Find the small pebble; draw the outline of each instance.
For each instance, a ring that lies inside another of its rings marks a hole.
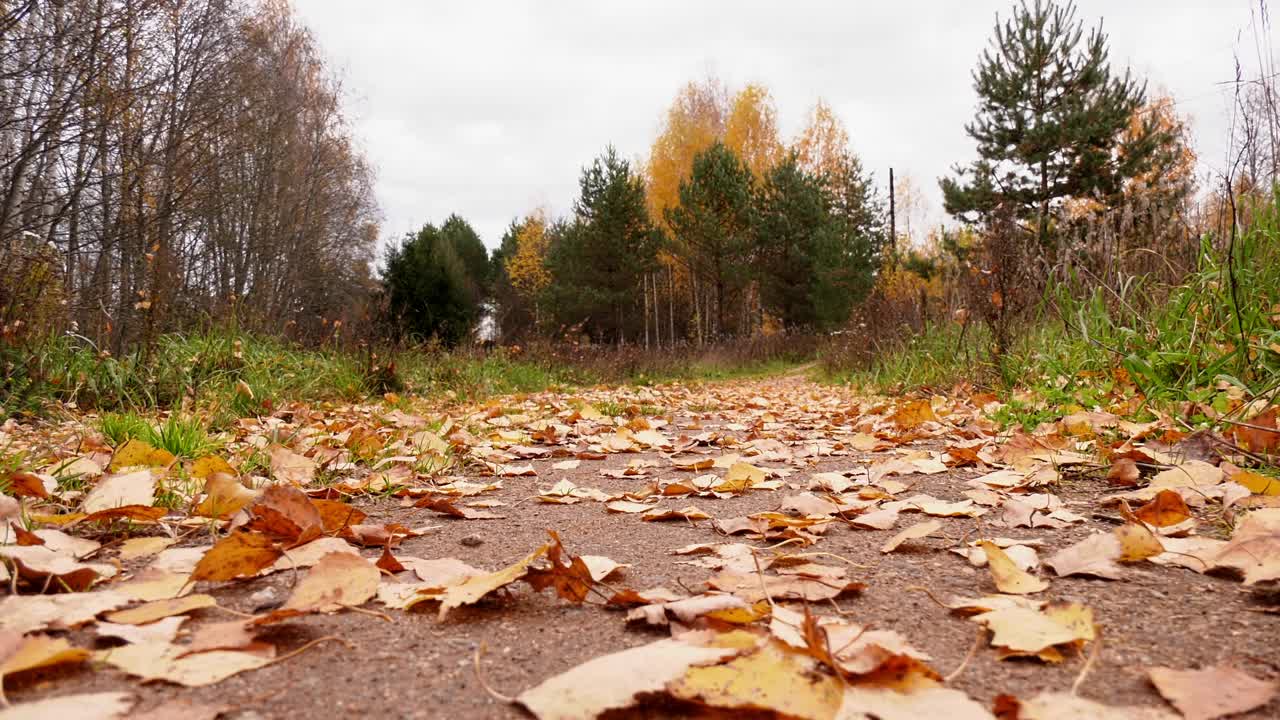
[[[479,535],[473,534],[462,537],[459,541],[461,544],[468,547],[475,547],[480,545],[483,543],[483,539]]]
[[[266,587],[250,595],[248,599],[256,608],[276,602],[277,590],[273,587]]]

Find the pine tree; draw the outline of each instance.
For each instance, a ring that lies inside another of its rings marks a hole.
[[[478,313],[478,306],[471,293],[471,282],[466,268],[451,240],[433,225],[427,224],[416,233],[406,236],[401,245],[389,251],[383,277],[393,334],[398,338],[406,336],[417,341],[436,339],[451,347],[466,338],[472,329]]]
[[[656,268],[656,255],[661,237],[651,222],[647,207],[644,181],[611,146],[590,165],[584,168],[580,180],[580,196],[576,202],[574,218],[550,249],[547,263],[554,279],[548,290],[548,307],[564,325],[582,324],[584,330],[597,341],[622,341],[639,337],[645,328],[642,276]]]
[[[671,231],[676,253],[686,264],[698,283],[704,285],[715,308],[712,335],[737,334],[729,321],[729,314],[747,283],[753,243],[751,215],[752,175],[746,165],[722,143],[718,141],[695,158],[690,178],[679,185],[679,206],[666,210],[666,220]]]
[[[756,259],[762,304],[765,311],[779,319],[787,330],[813,326],[816,320],[813,292],[816,276],[814,251],[822,236],[835,231],[829,197],[820,179],[804,172],[793,154],[772,168],[759,187],[754,201],[755,215],[753,223],[757,250]]]
[[[997,22],[991,45],[982,55],[972,77],[980,100],[977,115],[965,130],[976,141],[979,159],[966,169],[956,168],[957,177],[940,179],[947,211],[969,223],[987,223],[999,212],[1007,212],[1039,239],[1042,248],[1053,251],[1049,220],[1062,199],[1088,197],[1108,203],[1122,192],[1125,180],[1147,170],[1158,142],[1155,124],[1147,123],[1137,137],[1122,137],[1132,115],[1144,103],[1145,87],[1126,70],[1122,76],[1113,75],[1109,64],[1107,38],[1100,25],[1086,35],[1073,2],[1061,4],[1048,0],[1023,1],[1006,23]]]

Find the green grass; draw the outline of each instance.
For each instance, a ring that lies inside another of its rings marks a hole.
[[[99,428],[113,448],[117,448],[125,444],[128,440],[137,439],[147,440],[153,431],[149,422],[135,412],[129,411],[121,413],[105,413],[99,420]]]
[[[149,426],[147,434],[144,438],[151,446],[165,450],[180,459],[196,459],[214,451],[220,446],[210,436],[199,419],[192,417],[181,417],[177,415],[170,415],[164,422],[153,428]]]
[[[133,411],[119,413],[106,413],[99,419],[99,428],[112,446],[118,448],[131,439],[138,439],[156,448],[164,449],[179,459],[195,459],[213,452],[220,445],[209,434],[203,423],[197,417],[188,417],[172,414],[157,425],[153,425],[145,418]]]
[[[1119,288],[1082,288],[1084,283],[1068,282],[1049,289],[1039,317],[1031,320],[1007,356],[999,364],[991,357],[989,335],[972,325],[962,341],[956,324],[932,327],[899,350],[880,356],[864,369],[827,371],[826,379],[886,393],[922,388],[944,389],[964,379],[997,391],[1007,403],[994,418],[1004,424],[1031,427],[1082,408],[1104,407],[1137,391],[1148,405],[1174,410],[1186,402],[1211,406],[1220,413],[1229,410],[1239,396],[1264,397],[1280,388],[1280,210],[1275,199],[1258,208],[1249,227],[1234,242],[1234,262],[1229,264],[1223,240],[1203,239],[1197,268],[1177,287],[1159,287],[1135,277]],[[1207,423],[1211,418],[1195,414],[1190,420]]]

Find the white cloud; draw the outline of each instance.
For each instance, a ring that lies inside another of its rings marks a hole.
[[[578,172],[610,142],[626,157],[645,157],[667,106],[680,85],[713,71],[732,88],[755,80],[773,92],[784,132],[795,133],[817,96],[825,98],[845,120],[855,149],[882,184],[890,166],[914,178],[938,214],[942,207],[935,179],[974,154],[963,128],[975,109],[970,72],[987,41],[997,12],[1007,13],[1012,3],[1004,0],[861,2],[592,1],[435,3],[413,0],[295,0],[298,11],[344,76],[357,131],[378,172],[377,192],[387,219],[384,235],[393,236],[456,212],[469,220],[492,248],[511,219],[541,204],[564,213],[577,193]],[[1080,0],[1079,14],[1089,23],[1104,15],[1115,64],[1129,64],[1155,86],[1173,91],[1183,112],[1191,114],[1205,171],[1223,165],[1228,103],[1218,82],[1232,78],[1237,36],[1250,22],[1249,0],[1224,2]]]

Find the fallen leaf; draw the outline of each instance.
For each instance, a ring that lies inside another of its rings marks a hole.
[[[119,558],[123,561],[133,560],[151,556],[159,553],[177,542],[175,538],[159,537],[140,537],[127,539],[121,543],[119,550]]]
[[[915,524],[902,530],[881,546],[880,551],[884,553],[892,552],[902,543],[908,540],[921,539],[934,533],[942,527],[942,523],[937,520],[930,520]]]
[[[252,652],[220,650],[184,655],[185,647],[166,643],[140,643],[97,652],[95,658],[128,674],[150,681],[160,680],[188,687],[199,687],[213,684],[239,673],[260,668],[270,664],[274,656],[274,647],[269,645]]]
[[[14,497],[28,497],[44,499],[50,497],[49,491],[47,490],[41,477],[29,472],[12,472],[7,475],[7,492]]]
[[[690,667],[677,679],[667,685],[668,692],[674,697],[712,707],[736,710],[766,710],[787,717],[814,718],[834,718],[842,702],[843,684],[837,678],[821,673],[813,659],[791,650],[774,639],[756,650],[731,659],[723,664]]]
[[[736,648],[702,647],[671,638],[595,658],[551,678],[519,695],[515,701],[541,720],[567,720],[571,718],[594,718],[609,710],[629,707],[636,701],[638,694],[664,691],[668,684],[681,678],[690,667],[718,663],[741,652]]]
[[[68,695],[43,699],[11,706],[0,712],[0,720],[48,720],[52,718],[73,718],[77,720],[123,720],[136,702],[134,697],[128,693],[120,692],[103,692]]]
[[[1057,607],[1051,605],[1040,611],[1023,607],[1009,607],[991,611],[974,616],[971,620],[989,628],[993,633],[991,645],[1002,650],[1002,658],[1025,656],[1033,656],[1049,662],[1060,662],[1064,659],[1058,647],[1077,646],[1096,638],[1091,612],[1082,606],[1073,604]]]
[[[222,472],[213,472],[206,478],[203,490],[205,497],[194,510],[194,514],[205,517],[226,518],[238,512],[257,498],[258,493],[244,486],[234,474]]]
[[[1209,561],[1213,567],[1225,567],[1244,573],[1244,585],[1253,585],[1261,582],[1280,579],[1280,508],[1268,508],[1253,511],[1240,518],[1229,540]]]
[[[117,638],[130,643],[155,642],[163,642],[170,643],[174,641],[181,627],[190,618],[180,615],[164,618],[157,621],[141,625],[120,624],[102,621],[95,624],[94,630],[99,637],[108,637]]]
[[[273,445],[269,451],[270,464],[272,476],[277,480],[297,486],[306,485],[314,481],[318,466],[316,462],[285,447],[278,445]]]
[[[549,543],[540,547],[521,560],[501,570],[484,575],[471,577],[458,584],[450,586],[440,598],[441,602],[438,619],[443,620],[450,609],[477,602],[488,594],[522,578],[527,574],[532,563],[547,554],[551,547]]]
[[[90,652],[81,648],[75,648],[64,638],[55,638],[45,635],[29,635],[21,637],[11,631],[4,631],[9,637],[0,636],[0,647],[8,651],[6,655],[0,658],[0,681],[10,674],[62,664],[78,664],[90,657]]]
[[[1123,552],[1120,540],[1116,535],[1109,533],[1095,533],[1049,557],[1045,562],[1058,576],[1083,575],[1116,580],[1123,576],[1124,571],[1116,562]]]
[[[1176,525],[1190,518],[1191,513],[1186,503],[1178,492],[1171,490],[1161,490],[1150,502],[1137,508],[1134,512],[1137,518],[1148,524],[1159,528]]]
[[[1040,592],[1049,587],[1049,582],[1031,575],[1017,567],[1004,551],[989,541],[981,541],[980,546],[986,554],[989,568],[993,581],[1000,592],[1019,595]]]
[[[219,650],[242,650],[254,646],[256,636],[260,629],[247,620],[242,619],[215,623],[206,623],[197,628],[192,634],[191,642],[184,647],[183,655]]]
[[[99,563],[87,563],[79,561],[72,555],[58,552],[44,545],[21,546],[17,545],[1,545],[0,556],[12,561],[19,577],[29,582],[41,592],[83,592],[101,579],[115,576],[117,572],[116,566]]]
[[[111,510],[127,506],[153,506],[156,482],[150,470],[142,469],[133,472],[108,476],[102,479],[89,493],[82,504],[82,511],[91,514]]]
[[[164,467],[172,464],[176,459],[172,454],[162,449],[158,449],[139,439],[134,438],[129,440],[113,454],[109,468],[113,471],[118,471],[123,468],[143,466],[152,467]]]
[[[609,558],[604,556],[588,555],[579,556],[579,558],[587,568],[593,581],[598,582],[602,581],[615,573],[632,566],[628,564],[618,563]]]
[[[258,532],[292,547],[304,544],[321,536],[324,532],[324,520],[318,508],[309,497],[298,488],[290,485],[277,484],[267,487],[249,507],[250,520],[243,529]]]
[[[484,520],[505,518],[504,516],[484,510],[478,510],[467,507],[459,507],[447,498],[439,496],[426,496],[415,503],[415,507],[428,509],[441,514],[467,519],[477,519]]]
[[[1163,667],[1154,667],[1147,670],[1148,677],[1161,695],[1175,707],[1186,720],[1208,720],[1246,712],[1266,705],[1277,693],[1280,687],[1276,682],[1259,680],[1236,668],[1226,665],[1221,665],[1197,670],[1180,670]]]
[[[1140,471],[1135,461],[1129,458],[1119,458],[1113,464],[1106,477],[1109,484],[1114,486],[1133,487],[1137,485],[1141,475]]]
[[[690,506],[680,509],[655,507],[642,515],[642,520],[647,522],[683,519],[688,521],[709,520],[713,517],[695,506]]]
[[[997,716],[1003,720],[1179,720],[1174,714],[1160,708],[1129,706],[1109,706],[1069,693],[1043,692],[1028,700],[1020,700],[1007,695],[998,696],[995,701]]]
[[[1128,522],[1112,531],[1120,545],[1120,554],[1117,559],[1122,562],[1136,562],[1160,555],[1165,549],[1160,540],[1146,525],[1132,522]]]
[[[274,563],[284,554],[273,540],[262,535],[237,530],[218,542],[204,554],[196,565],[191,575],[191,581],[223,581],[253,576]]]
[[[184,597],[153,601],[134,608],[109,613],[106,617],[110,622],[131,625],[139,625],[153,622],[157,620],[176,615],[182,615],[192,611],[216,606],[217,602],[212,596],[201,594],[193,594]]]
[[[331,553],[323,557],[301,580],[281,609],[307,613],[314,612],[333,612],[342,608],[362,605],[376,594],[380,577],[378,568],[359,556],[346,553]]]

